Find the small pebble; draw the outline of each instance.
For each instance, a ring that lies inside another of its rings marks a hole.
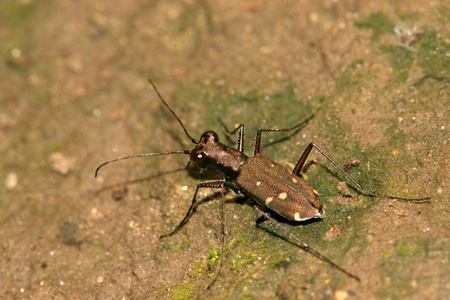
[[[18,176],[15,172],[12,172],[8,173],[4,182],[7,189],[11,190],[15,188],[17,186],[18,180]]]

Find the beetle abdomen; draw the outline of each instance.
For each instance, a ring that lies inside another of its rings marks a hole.
[[[246,194],[252,197],[261,205],[265,206],[286,218],[293,221],[300,221],[322,217],[322,205],[317,191],[310,185],[302,179],[276,163],[262,156],[258,155],[253,157],[248,158],[247,163],[241,167],[239,176],[237,178],[237,184],[242,187]]]

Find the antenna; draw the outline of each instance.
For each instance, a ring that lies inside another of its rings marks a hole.
[[[150,78],[148,80],[157,94],[160,99],[163,103],[169,110],[178,121],[182,127],[184,131],[187,136],[193,143],[198,144],[199,142],[199,141],[191,137],[188,132],[185,126],[176,114],[169,106],[166,102],[162,97],[155,85]]]

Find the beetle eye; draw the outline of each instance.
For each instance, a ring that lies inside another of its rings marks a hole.
[[[217,141],[218,143],[219,139],[218,134],[214,131],[207,131],[203,133],[201,137],[201,141],[206,142],[210,140]]]
[[[195,149],[191,151],[190,156],[190,160],[196,163],[201,163],[205,161],[206,157],[207,157],[205,153],[199,152]]]

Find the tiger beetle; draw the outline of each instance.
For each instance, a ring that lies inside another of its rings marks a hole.
[[[212,286],[220,274],[225,247],[224,187],[230,189],[239,197],[252,197],[259,206],[254,207],[258,213],[272,222],[298,243],[300,247],[354,279],[360,282],[360,278],[339,266],[298,238],[266,212],[271,211],[290,221],[300,222],[312,219],[320,219],[324,217],[324,212],[318,192],[300,177],[300,172],[308,156],[313,148],[317,150],[352,182],[357,188],[378,196],[407,201],[419,201],[429,199],[429,197],[412,199],[388,195],[365,188],[353,178],[315,143],[309,144],[297,163],[292,172],[260,154],[262,132],[288,132],[301,126],[311,119],[313,115],[303,122],[291,128],[279,129],[261,129],[257,131],[253,156],[250,157],[244,154],[244,125],[241,124],[229,134],[238,133],[236,149],[225,145],[219,142],[218,134],[213,131],[205,131],[198,140],[190,136],[185,126],[175,112],[170,108],[157,89],[153,82],[149,79],[150,83],[162,102],[177,120],[187,136],[195,145],[194,150],[185,150],[155,153],[147,153],[122,157],[105,162],[98,166],[95,172],[95,177],[97,177],[99,169],[110,163],[126,159],[148,156],[156,156],[174,154],[188,154],[191,162],[201,168],[215,168],[223,174],[223,179],[203,182],[197,185],[190,208],[178,226],[171,232],[160,237],[161,238],[171,236],[184,226],[193,211],[196,204],[197,193],[200,188],[219,188],[222,196],[222,250],[220,263],[217,273],[207,289]]]

